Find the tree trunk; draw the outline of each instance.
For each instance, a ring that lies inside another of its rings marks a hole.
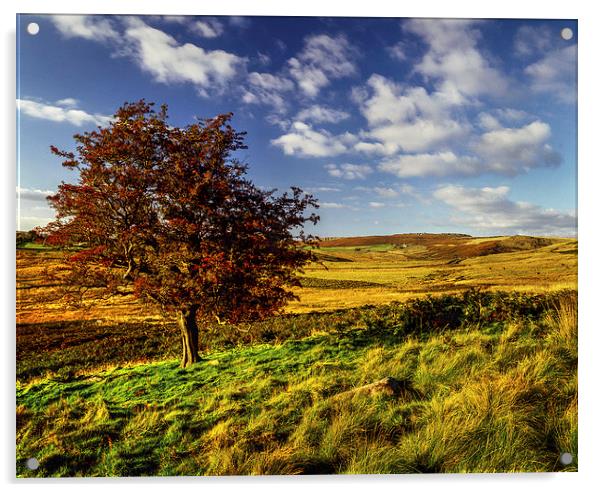
[[[191,307],[179,311],[177,317],[178,325],[181,331],[182,347],[183,348],[181,366],[183,368],[188,367],[199,361],[198,348],[198,327],[196,319],[197,309],[196,307]]]

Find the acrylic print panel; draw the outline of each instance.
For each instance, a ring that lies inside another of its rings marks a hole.
[[[16,467],[18,477],[452,473],[577,471],[577,434],[576,21],[364,18],[21,15],[17,16],[18,132]]]

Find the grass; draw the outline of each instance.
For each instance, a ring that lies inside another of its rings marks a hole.
[[[480,256],[481,252],[477,250],[464,257],[458,257],[456,252],[466,251],[468,246],[492,242],[490,238],[461,238],[469,245],[463,250],[456,246],[448,252],[438,239],[429,239],[430,243],[407,244],[405,248],[392,244],[379,244],[321,247],[318,251],[324,260],[306,268],[302,288],[295,290],[301,300],[289,304],[289,312],[304,313],[319,310],[324,311],[344,307],[355,307],[367,304],[385,304],[395,300],[402,301],[436,292],[451,293],[462,291],[472,287],[493,290],[515,290],[527,292],[542,292],[577,288],[577,241],[573,239],[547,239],[540,242],[502,237],[502,244],[511,245],[517,250]],[[334,282],[344,282],[348,295],[342,297],[331,291]]]
[[[26,242],[18,245],[18,249],[25,250],[37,250],[44,251],[53,250],[53,248],[44,244],[36,242]]]
[[[320,262],[309,266],[300,279],[299,300],[290,304],[285,314],[253,324],[205,326],[201,332],[202,362],[188,369],[179,369],[180,342],[175,324],[128,296],[76,309],[57,299],[46,273],[62,269],[60,251],[26,248],[17,250],[17,477],[79,476],[483,472],[577,471],[577,240],[514,237],[478,238],[449,235],[405,235],[391,238],[336,239],[318,250]],[[393,377],[404,391],[395,394],[357,389]],[[573,464],[564,467],[558,459],[564,451],[573,454]],[[32,456],[42,463],[37,471],[28,470],[24,463]]]
[[[316,250],[321,261],[308,266],[301,278],[302,287],[293,289],[300,299],[287,305],[286,313],[307,313],[382,304],[410,299],[435,293],[458,293],[470,288],[544,293],[557,290],[577,288],[577,243],[575,239],[494,238],[502,242],[501,252],[515,247],[515,251],[483,255],[481,250],[473,247],[494,243],[493,238],[442,238],[438,235],[420,236],[414,244],[404,237],[398,240],[401,244],[388,243],[324,247]],[[52,296],[53,290],[45,283],[45,269],[58,270],[61,266],[60,252],[20,249],[17,253],[17,274],[18,322],[24,324],[89,320],[108,320],[123,323],[161,320],[161,313],[139,304],[131,296],[98,304],[90,304],[87,309],[68,308]],[[336,240],[347,243],[351,240]]]
[[[74,354],[89,348],[85,330],[74,331],[69,373],[44,368],[43,357],[37,357],[40,367],[35,371],[34,338],[23,339],[23,360],[29,368],[17,381],[17,472],[19,476],[205,475],[259,474],[577,471],[577,368],[576,291],[550,294],[530,294],[469,291],[463,294],[421,298],[408,303],[283,317],[248,327],[250,339],[234,345],[227,334],[215,335],[201,363],[183,371],[172,358],[126,364],[116,354],[90,366]],[[388,376],[402,382],[406,390],[399,396],[353,391]],[[124,353],[141,341],[124,334],[120,344]],[[34,455],[42,464],[36,472],[25,468],[25,460]],[[558,462],[562,452],[571,452],[576,459],[567,467]],[[148,338],[160,337],[148,330]],[[278,335],[266,343],[271,333]]]

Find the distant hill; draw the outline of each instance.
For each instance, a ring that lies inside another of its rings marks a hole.
[[[513,236],[478,237],[462,234],[446,233],[442,234],[422,233],[412,233],[410,234],[399,234],[384,236],[370,236],[339,238],[321,241],[319,246],[324,248],[337,247],[366,247],[386,244],[395,246],[395,249],[409,258],[418,259],[437,259],[460,260],[472,257],[537,249],[554,244],[563,240],[558,239],[517,235]]]

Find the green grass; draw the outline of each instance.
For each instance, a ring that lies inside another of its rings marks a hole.
[[[203,356],[202,362],[184,371],[173,359],[127,365],[114,360],[112,365],[90,367],[73,360],[69,374],[40,369],[17,381],[17,471],[19,476],[207,475],[248,474],[573,471],[577,470],[577,363],[576,292],[549,295],[472,293],[326,314],[284,317],[250,328],[256,337],[236,347],[221,337]],[[408,391],[398,397],[351,391],[389,375],[403,382]],[[562,452],[571,452],[576,460],[566,468],[558,461]],[[23,466],[28,457],[36,457],[42,465],[34,472]],[[269,328],[282,337],[265,344]],[[26,351],[30,369],[35,365],[30,351]]]
[[[27,242],[20,244],[16,247],[19,249],[30,250],[38,250],[47,251],[55,249],[55,248],[46,245],[42,243],[34,242]]]

